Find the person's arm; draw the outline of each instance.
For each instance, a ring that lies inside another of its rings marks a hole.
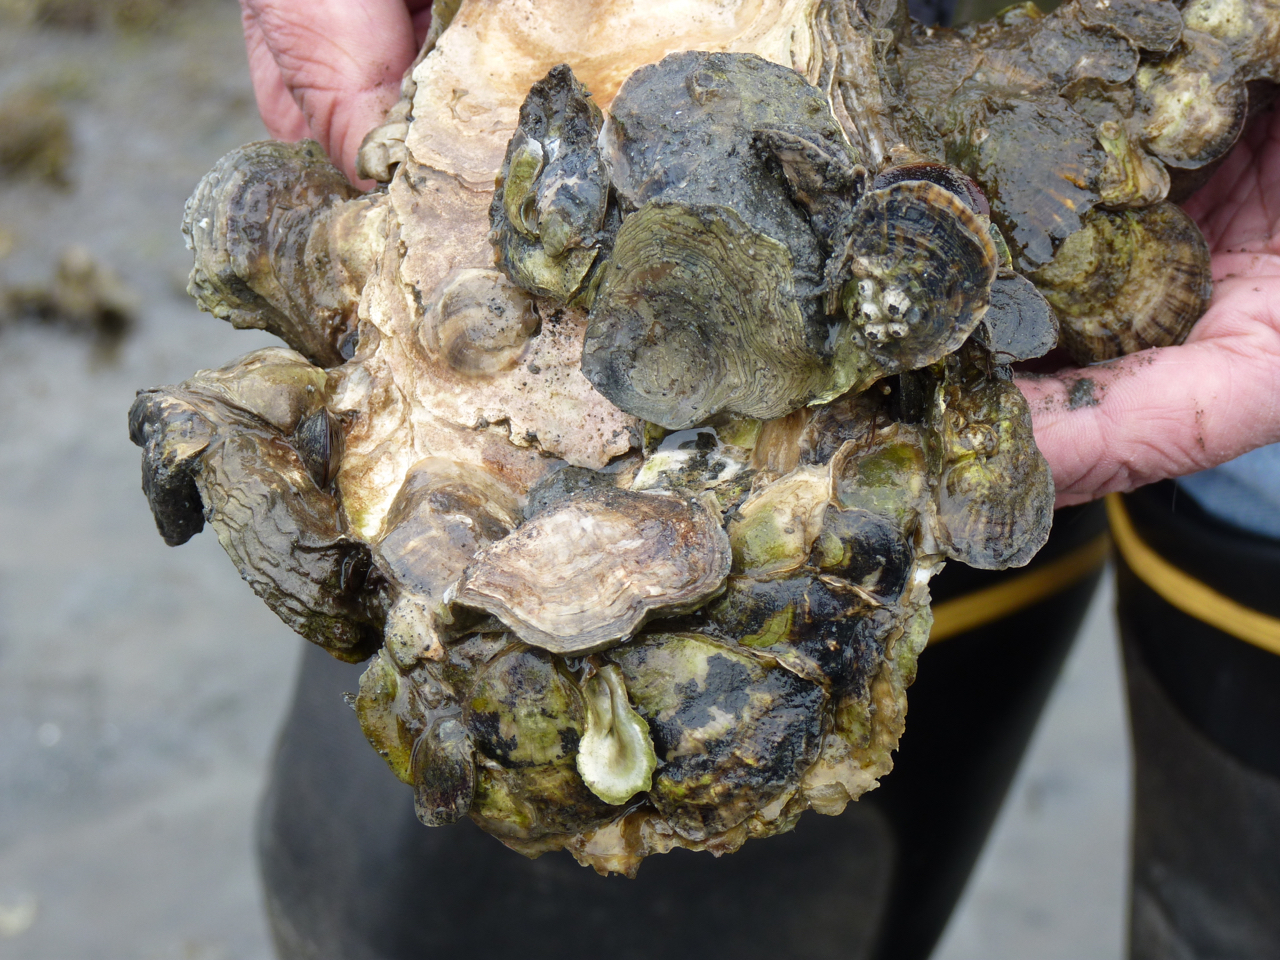
[[[249,66],[260,114],[271,136],[289,142],[308,137],[316,139],[355,184],[355,156],[366,133],[378,124],[399,95],[401,79],[425,36],[430,20],[431,0],[241,0]]]

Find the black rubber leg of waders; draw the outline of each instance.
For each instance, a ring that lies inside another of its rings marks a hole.
[[[1101,569],[1029,608],[929,647],[920,659],[918,678],[908,692],[908,718],[892,774],[860,802],[881,808],[892,825],[896,848],[890,900],[874,960],[923,960],[932,952],[976,862],[1101,576]],[[1027,569],[1036,569],[1095,541],[1107,528],[1100,502],[1058,512],[1050,541]],[[980,571],[952,563],[934,583],[934,603],[999,583],[1012,574]]]
[[[1124,647],[1135,761],[1134,827],[1129,956],[1138,960],[1271,960],[1280,956],[1280,657],[1173,608],[1122,561],[1118,565],[1120,627]],[[1159,484],[1123,498],[1138,536],[1171,564],[1250,609],[1280,618],[1280,543],[1239,531],[1208,516],[1170,484]]]
[[[606,954],[613,960],[856,960],[873,956],[925,960],[977,855],[1096,582],[1096,575],[1000,624],[949,640],[923,655],[897,768],[880,788],[836,818],[807,814],[791,834],[752,842],[723,859],[681,851],[647,859],[635,880],[599,877],[560,852],[530,862],[466,822],[431,830],[414,819],[409,788],[397,781],[366,743],[340,694],[356,689],[360,668],[337,663],[315,648],[306,651],[293,707],[281,737],[261,815],[259,845],[272,929],[283,960],[431,960],[461,956],[571,960]],[[1096,507],[1062,512],[1042,564],[1087,542],[1104,528]],[[952,565],[934,582],[936,596],[947,598],[1003,579]]]

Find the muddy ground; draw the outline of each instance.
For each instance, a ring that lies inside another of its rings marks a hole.
[[[82,333],[25,323],[0,328],[0,900],[0,957],[16,960],[266,960],[270,955],[252,857],[252,821],[276,727],[286,704],[300,642],[244,586],[208,530],[177,550],[160,541],[139,488],[138,452],[128,443],[125,416],[136,388],[174,382],[270,341],[265,335],[238,331],[197,312],[182,292],[189,263],[178,231],[183,201],[202,174],[228,149],[262,135],[247,79],[234,2],[191,0],[155,25],[41,28],[2,17],[18,0],[0,1],[0,99],[35,89],[65,112],[71,144],[62,187],[34,173],[0,180],[0,287],[45,283],[66,247],[77,243],[119,275],[138,303],[133,331],[112,352]],[[1071,661],[986,854],[937,958],[1120,957],[1128,774],[1109,609],[1102,601]]]

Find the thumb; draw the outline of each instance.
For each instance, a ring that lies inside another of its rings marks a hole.
[[[1060,506],[1083,502],[1113,491],[1126,491],[1157,480],[1180,476],[1220,464],[1261,445],[1280,440],[1280,282],[1280,276],[1227,278],[1219,287],[1212,305],[1183,346],[1152,349],[1105,363],[1046,376],[1020,378],[1018,384],[1030,402],[1036,441],[1052,468]]]

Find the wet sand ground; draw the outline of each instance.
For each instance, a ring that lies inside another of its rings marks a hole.
[[[0,96],[31,83],[56,92],[71,117],[75,147],[68,192],[32,182],[0,183],[0,236],[12,237],[12,251],[0,258],[0,284],[44,281],[66,245],[79,242],[122,276],[142,298],[137,327],[112,360],[71,334],[29,327],[0,330],[0,916],[0,957],[16,960],[266,960],[270,955],[252,856],[253,813],[301,643],[247,590],[208,530],[177,550],[160,541],[139,488],[139,452],[128,442],[125,416],[136,388],[180,380],[271,341],[199,314],[182,292],[189,263],[178,230],[183,202],[198,178],[228,149],[262,135],[246,76],[234,2],[206,0],[147,36],[20,30],[0,23]],[[1109,607],[1105,599],[1096,606],[978,871],[936,960],[1114,958],[1121,956],[1128,767]]]

